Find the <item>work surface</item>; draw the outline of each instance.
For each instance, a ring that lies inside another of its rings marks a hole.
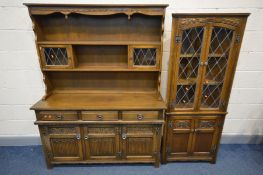
[[[166,107],[164,102],[160,96],[156,94],[151,93],[147,94],[143,93],[113,93],[109,94],[103,93],[93,93],[73,94],[60,93],[56,94],[53,94],[49,97],[45,101],[41,100],[34,105],[31,109],[40,110],[108,110],[106,109],[113,110],[123,110],[127,109],[130,110],[134,109],[138,110],[142,109],[143,110],[150,109],[148,110],[159,109],[165,109]]]
[[[123,164],[119,165],[118,164],[106,165],[76,165],[72,166],[68,165],[61,166],[57,166],[50,170],[46,169],[45,163],[42,150],[40,146],[10,147],[0,147],[0,166],[1,164],[0,173],[2,175],[33,175],[31,174],[40,175],[71,175],[75,174],[82,175],[133,175],[137,174],[144,175],[157,175],[161,174],[166,175],[172,175],[176,174],[181,175],[191,175],[195,174],[202,175],[262,175],[263,169],[263,145],[221,145],[221,149],[219,151],[218,161],[215,165],[207,163],[171,163],[163,165],[159,168],[155,168],[149,164],[132,164],[127,165]]]

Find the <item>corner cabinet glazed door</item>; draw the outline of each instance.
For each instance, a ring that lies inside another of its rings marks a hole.
[[[114,125],[89,125],[86,127],[84,127],[84,139],[86,156],[85,159],[89,160],[104,161],[115,160],[121,158],[121,155],[119,147],[119,127]]]
[[[232,51],[235,49],[234,45],[238,42],[240,35],[232,26],[222,25],[213,26],[209,27],[209,39],[207,43],[209,47],[207,47],[207,51],[202,63],[203,67],[203,73],[201,85],[201,96],[198,108],[202,110],[221,110],[225,109],[226,105],[226,101],[224,96],[227,94],[226,89],[231,81],[228,76],[230,76],[232,73],[235,56]]]
[[[241,30],[236,27],[217,20],[217,24],[212,22],[207,23],[205,18],[199,20],[199,22],[193,22],[189,21],[189,25],[178,23],[179,26],[173,37],[174,43],[172,56],[174,59],[172,64],[174,72],[171,72],[172,83],[171,84],[170,107],[173,111],[184,110],[213,110],[217,111],[226,109],[227,98],[228,98],[230,91],[232,79],[232,75],[234,74],[236,60],[238,55],[237,51],[240,43]]]
[[[153,126],[143,125],[133,125],[129,126],[124,126],[122,129],[121,140],[122,138],[122,146],[123,158],[129,160],[137,160],[141,159],[148,160],[148,161],[155,160],[155,155],[157,151],[159,152],[157,139],[157,135]],[[160,129],[159,127],[159,131],[161,131]]]
[[[45,142],[44,144],[48,153],[48,156],[51,161],[64,162],[76,161],[81,160],[83,159],[82,150],[81,137],[80,132],[80,128],[75,126],[43,126],[40,128]]]
[[[171,105],[170,107],[175,110],[193,110],[197,105],[197,98],[196,98],[198,90],[198,83],[201,78],[200,73],[201,75],[200,64],[201,60],[204,53],[204,42],[206,35],[207,31],[207,27],[201,24],[195,24],[194,26],[188,25],[191,26],[181,30],[178,30],[176,36],[173,38],[174,40],[175,53],[173,53],[175,58],[175,63],[172,63],[174,72],[172,72],[172,93],[170,97]]]

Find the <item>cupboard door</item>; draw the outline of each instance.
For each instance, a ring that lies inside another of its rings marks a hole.
[[[84,128],[84,140],[85,150],[86,154],[85,155],[87,160],[96,160],[105,161],[118,159],[121,156],[119,148],[119,128],[118,126],[110,125],[89,125],[85,127]]]
[[[204,117],[196,119],[195,120],[195,126],[193,138],[192,149],[191,151],[194,156],[210,156],[214,154],[216,150],[216,144],[219,132],[218,125],[218,119],[215,117]]]
[[[72,48],[70,45],[41,45],[39,46],[40,52],[41,60],[43,68],[48,69],[72,68],[73,67]]]
[[[129,68],[136,69],[159,69],[160,61],[160,48],[159,46],[149,45],[132,45],[134,46],[129,46]]]
[[[61,162],[72,161],[81,160],[83,159],[82,152],[81,137],[80,132],[80,128],[75,126],[46,126],[48,127],[44,127],[45,132],[44,137],[45,143],[47,147],[51,161],[57,161]]]
[[[171,105],[170,107],[174,110],[193,110],[196,104],[196,94],[200,77],[200,61],[202,57],[204,43],[206,27],[201,25],[202,24],[198,24],[190,28],[183,29],[178,31],[174,39],[175,41],[175,52],[174,50],[175,63],[171,64],[175,67],[172,69],[176,71],[171,73],[172,78],[171,91],[172,89],[171,100]]]
[[[132,125],[130,126],[124,126],[122,129],[121,140],[122,138],[122,146],[123,158],[130,160],[136,160],[140,159],[149,160],[154,160],[155,156],[156,153],[159,152],[159,148],[157,151],[158,144],[157,141],[156,134],[154,131],[155,127],[148,125]]]
[[[194,120],[190,117],[175,117],[177,118],[172,118],[168,123],[167,142],[167,155],[168,159],[170,158],[183,156],[187,156],[190,154],[192,141],[193,136]]]
[[[218,110],[219,108],[223,108],[225,104],[224,100],[222,99],[222,95],[224,90],[225,84],[230,82],[225,81],[228,74],[230,74],[226,72],[229,71],[229,66],[233,60],[233,55],[231,58],[231,54],[233,49],[235,31],[229,28],[218,26],[212,26],[210,32],[211,32],[211,36],[209,44],[208,53],[204,63],[205,67],[204,68],[204,72],[202,84],[202,90],[200,108],[204,110],[207,109],[214,109]]]

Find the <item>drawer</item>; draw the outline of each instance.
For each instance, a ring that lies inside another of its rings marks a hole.
[[[122,119],[125,120],[141,121],[146,120],[157,120],[159,117],[159,111],[123,111],[122,115]]]
[[[82,120],[98,121],[102,121],[104,120],[109,121],[114,120],[118,120],[118,112],[116,111],[83,111],[82,114]]]
[[[38,120],[56,121],[65,120],[63,121],[72,120],[78,120],[78,116],[76,111],[41,111],[38,116]]]

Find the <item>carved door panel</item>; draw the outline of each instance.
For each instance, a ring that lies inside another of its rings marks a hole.
[[[167,154],[168,158],[171,157],[169,158],[180,156],[187,156],[190,154],[191,148],[192,139],[193,137],[194,121],[192,118],[193,117],[187,117],[183,116],[185,117],[178,117],[170,119],[169,123],[168,121],[168,126],[167,139],[168,137],[167,144]]]
[[[98,160],[102,161],[107,160],[105,161],[110,160],[121,158],[121,155],[119,147],[119,127],[116,125],[89,125],[86,127],[84,127],[84,137],[85,153],[86,159],[91,160]]]
[[[49,159],[52,161],[60,161],[58,162],[71,161],[82,160],[83,158],[81,140],[80,132],[80,128],[77,126],[46,126],[41,129],[41,130],[44,137],[45,144]]]
[[[194,131],[192,147],[191,151],[194,156],[210,156],[214,154],[216,150],[216,144],[218,137],[219,132],[218,125],[218,120],[220,120],[216,117],[203,117],[195,119],[195,127]]]
[[[159,152],[157,140],[157,136],[156,132],[160,132],[160,128],[158,127],[154,127],[150,125],[129,125],[131,126],[126,126],[122,127],[122,135],[121,133],[122,147],[123,157],[124,159],[133,160],[143,159],[147,160],[151,160],[155,158],[155,153],[156,155],[158,151]]]

